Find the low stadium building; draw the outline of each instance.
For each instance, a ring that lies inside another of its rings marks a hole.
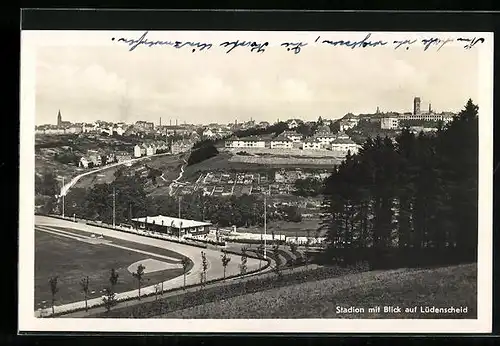
[[[176,218],[159,215],[157,216],[147,216],[145,217],[132,219],[132,223],[138,228],[144,228],[148,230],[177,236],[190,235],[197,235],[209,233],[209,228],[212,224],[207,222],[203,222],[192,220]]]

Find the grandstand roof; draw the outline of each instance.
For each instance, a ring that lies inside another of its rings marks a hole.
[[[140,222],[144,222],[148,224],[162,225],[166,227],[171,227],[184,229],[198,227],[207,226],[211,225],[211,223],[192,220],[175,218],[161,215],[151,216],[139,218],[132,219],[133,221]]]

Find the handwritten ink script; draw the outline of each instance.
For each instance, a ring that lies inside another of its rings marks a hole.
[[[333,40],[319,36],[312,43],[316,45],[321,45],[335,47],[343,47],[351,49],[366,49],[380,47],[389,47],[395,50],[409,50],[414,48],[426,51],[433,49],[437,51],[441,50],[444,46],[455,42],[460,43],[465,50],[469,50],[478,44],[484,43],[486,38],[480,37],[472,37],[446,38],[444,39],[430,36],[422,39],[411,39],[407,38],[399,40],[387,40],[375,39],[370,32],[363,39],[359,40],[347,39],[337,40]],[[215,47],[222,49],[227,55],[237,50],[246,50],[251,53],[261,54],[266,52],[270,45],[269,41],[235,40],[218,43],[194,41],[189,41],[151,40],[147,38],[149,32],[145,31],[139,38],[118,38],[112,37],[111,40],[118,43],[127,45],[129,51],[133,51],[140,46],[149,48],[163,46],[168,46],[177,49],[188,49],[193,53],[197,52],[208,51]],[[311,43],[299,41],[297,42],[289,41],[280,42],[277,46],[286,51],[295,54],[301,53],[303,48],[307,47]]]

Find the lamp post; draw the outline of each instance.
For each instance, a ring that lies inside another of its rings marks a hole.
[[[264,194],[264,245],[263,256],[265,260],[266,258],[266,246],[267,226],[267,203],[266,194]]]
[[[64,219],[65,215],[65,192],[63,191],[64,189],[64,177],[62,178],[62,182],[63,188],[61,189],[62,195],[62,216]]]
[[[113,222],[112,220],[113,224],[113,228],[115,228],[115,189],[113,186]]]

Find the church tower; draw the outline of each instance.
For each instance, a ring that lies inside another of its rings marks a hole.
[[[59,128],[62,124],[62,117],[59,109],[57,119],[57,125]]]

